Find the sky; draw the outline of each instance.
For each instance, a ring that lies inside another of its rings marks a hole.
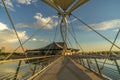
[[[41,26],[45,25],[45,28],[40,31],[27,42],[22,46],[26,49],[34,49],[43,47],[54,41],[59,41],[63,40],[61,38],[61,36],[59,31],[59,27],[61,27],[57,25],[59,20],[59,17],[55,16],[57,15],[57,11],[51,7],[44,3],[40,0],[4,0],[12,19],[14,23],[14,25],[20,38],[21,42],[23,42],[36,32],[38,30],[42,27]],[[82,20],[94,29],[103,35],[111,41],[113,42],[118,31],[120,27],[120,9],[119,11],[120,5],[119,6],[120,0],[91,0],[86,3],[78,8],[74,11],[71,13]],[[68,46],[71,47],[75,48],[79,48],[77,44],[71,35],[73,33],[71,24],[70,23],[71,21],[75,32],[75,37],[76,37],[79,44],[80,44],[84,51],[108,51],[112,45],[107,41],[94,32],[84,25],[74,17],[70,16],[71,17],[67,17],[69,25],[68,28],[69,32],[68,33],[68,38],[70,43],[68,43]],[[0,6],[0,47],[5,47],[7,52],[11,51],[10,52],[14,50],[19,44],[18,40],[16,36],[3,6],[1,1]],[[120,46],[120,40],[119,42],[120,37],[119,35],[116,41],[116,45]],[[115,47],[114,46],[112,50],[120,50]],[[51,21],[47,26],[46,23],[47,25],[47,23],[50,19]],[[58,29],[55,37],[55,35],[56,28]],[[56,17],[55,19],[51,20],[52,18],[52,17]],[[20,51],[21,51],[21,49],[17,50]],[[55,40],[54,40],[54,36],[55,38]],[[71,43],[72,45],[69,44]]]

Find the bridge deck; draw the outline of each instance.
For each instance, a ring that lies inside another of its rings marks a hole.
[[[60,58],[50,66],[42,72],[34,79],[32,80],[103,80],[103,78],[97,76],[97,75],[85,68],[80,65],[79,65],[72,60],[66,57],[62,57]]]

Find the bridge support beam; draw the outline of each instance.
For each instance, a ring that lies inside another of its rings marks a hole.
[[[36,71],[37,65],[38,64],[35,64],[34,69],[32,75],[34,75]]]
[[[99,74],[102,76],[101,70],[100,69],[96,58],[95,57],[95,61]]]
[[[114,60],[115,63],[119,73],[120,75],[120,70],[119,66],[117,62],[117,60]]]
[[[20,68],[22,61],[20,60],[18,64],[18,67],[17,67],[15,75],[13,80],[17,80],[17,78]]]
[[[88,65],[90,71],[91,69],[90,64],[88,59],[87,60]]]

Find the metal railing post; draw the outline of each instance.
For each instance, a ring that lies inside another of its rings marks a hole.
[[[119,73],[120,75],[120,69],[118,64],[116,60],[114,60],[115,63]]]
[[[96,58],[95,57],[95,61],[99,74],[102,76],[101,70],[100,69]]]
[[[76,63],[78,63],[78,57],[76,55],[75,58]]]
[[[84,66],[85,66],[84,60],[82,59],[81,59],[83,67]]]
[[[34,75],[37,67],[37,64],[35,64],[34,69],[32,75]]]
[[[87,60],[88,66],[91,71],[91,69],[90,64],[88,58]]]
[[[80,64],[82,63],[80,58],[78,56],[78,60]]]
[[[13,80],[17,80],[17,78],[20,68],[22,61],[20,60],[18,64],[18,67],[17,67],[15,75]]]

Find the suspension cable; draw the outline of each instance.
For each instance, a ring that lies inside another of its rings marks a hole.
[[[60,21],[60,17],[59,15],[58,22],[58,23],[55,30],[55,33],[53,41],[55,41],[56,37],[57,37],[57,31],[60,23],[59,19]]]
[[[67,31],[68,27],[65,17],[64,19],[62,16],[62,19],[60,23],[60,30],[62,39],[64,43],[64,47],[62,48],[64,48],[62,54],[64,54],[64,56],[67,48],[67,46],[66,42],[67,36],[68,29]],[[63,23],[65,25],[65,29],[66,27],[64,34],[62,30],[63,30]]]
[[[53,16],[46,24],[42,26],[41,27],[40,29],[39,29],[32,35],[26,40],[21,44],[23,45],[28,41],[40,31],[45,27],[46,27],[46,25],[47,25],[56,17],[58,16]],[[12,56],[12,55],[16,50],[20,48],[20,46],[18,46],[13,52],[12,54],[11,52],[11,54],[7,56],[4,60],[7,60],[8,58]],[[32,69],[31,65],[30,64],[29,68]],[[28,60],[28,58],[26,54],[25,55],[25,56]],[[29,60],[28,61],[28,63],[30,63]]]
[[[26,40],[21,44],[23,45],[27,42],[32,38],[34,37],[32,36],[34,36],[44,28],[54,19],[58,16],[54,16],[44,25],[40,27],[42,28],[39,29]],[[14,52],[10,54],[3,60],[5,60],[12,56],[13,53],[21,47],[19,46],[13,51]]]
[[[71,17],[69,15],[70,20],[70,24],[72,28],[73,34],[75,36],[76,36],[75,33],[72,22]],[[71,45],[72,45],[69,40],[68,40],[70,44]]]
[[[8,11],[8,10],[5,3],[4,4],[4,0],[2,0],[2,2],[4,6],[6,12],[10,21],[16,35],[20,45],[19,47],[21,47],[23,51],[23,53],[24,53],[26,58],[28,59],[27,54],[26,56],[25,51],[23,45],[24,44],[30,39],[31,39],[31,37],[26,40],[26,41],[22,43],[17,32],[12,19],[9,12]],[[12,57],[12,54],[19,48],[16,48],[16,50],[5,58],[4,60],[8,59],[11,55]],[[37,31],[36,33],[32,35],[32,37],[38,32],[40,31]],[[40,28],[40,30],[41,30],[41,29]]]
[[[25,52],[24,47],[22,45],[20,38],[14,25],[14,23],[12,19],[8,10],[4,1],[5,0],[2,0],[2,2],[6,12],[10,22],[13,28],[17,38],[21,47],[23,51],[23,54]]]
[[[73,25],[71,17],[69,17],[70,19],[70,24],[72,28],[73,34],[75,36],[76,36],[75,31],[73,27]]]
[[[69,34],[68,36],[68,39],[67,39],[70,46],[72,49],[72,45],[69,38]],[[68,31],[69,33],[69,30]]]
[[[82,51],[83,53],[84,51],[79,43],[76,38],[73,34],[69,32],[75,41],[76,43]]]
[[[60,16],[58,18],[58,23],[55,30],[55,34],[52,42],[54,43],[56,38],[58,28]],[[46,52],[45,56],[47,56],[49,51],[51,50],[49,49],[53,46],[51,44],[50,46]]]
[[[112,48],[113,48],[116,41],[120,32],[120,29],[119,29],[113,42],[112,46],[111,46],[107,56],[106,57],[101,68],[101,71],[103,69],[105,64],[107,60],[110,56],[112,53],[111,54]]]
[[[75,41],[77,45],[78,44],[79,47],[82,51],[84,54],[84,51],[76,38],[75,32],[73,26],[71,19],[70,17],[70,23],[72,24],[70,24],[72,28],[73,34],[69,32]]]
[[[115,44],[103,35],[98,32],[86,23],[79,18],[75,16],[72,14],[72,16],[85,25],[90,29],[93,31],[106,40],[110,43],[112,44],[119,49],[120,49],[120,47]]]

